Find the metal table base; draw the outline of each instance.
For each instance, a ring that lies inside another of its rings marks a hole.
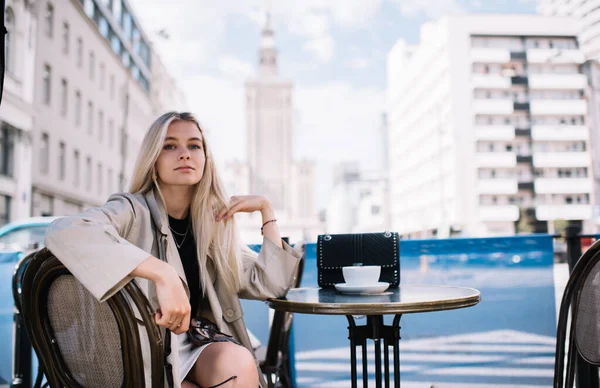
[[[373,339],[375,347],[375,370],[376,388],[381,388],[383,379],[386,388],[390,388],[390,372],[389,347],[393,347],[394,387],[400,388],[400,360],[399,353],[400,325],[399,325],[402,314],[395,314],[392,325],[384,325],[383,315],[367,315],[367,321],[365,325],[357,326],[352,315],[346,315],[349,323],[348,327],[351,352],[351,372],[352,388],[358,388],[356,347],[361,345],[362,351],[362,367],[363,387],[368,388],[367,339]],[[382,379],[381,340],[383,340],[384,350],[384,376]]]

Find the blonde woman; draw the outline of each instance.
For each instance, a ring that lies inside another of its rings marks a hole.
[[[156,120],[144,138],[134,171],[130,192],[112,195],[104,206],[90,209],[78,215],[59,219],[52,224],[46,236],[46,246],[98,300],[105,301],[134,277],[157,312],[155,318],[157,324],[167,329],[165,341],[171,349],[166,366],[167,385],[177,387],[254,387],[266,385],[257,366],[243,319],[239,298],[264,299],[284,296],[294,281],[300,254],[282,242],[271,204],[264,196],[250,195],[227,198],[219,178],[205,136],[196,118],[188,113],[168,112]],[[233,216],[239,212],[261,212],[263,243],[258,256],[238,241]]]

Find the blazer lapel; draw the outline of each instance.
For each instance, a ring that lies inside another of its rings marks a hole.
[[[167,213],[162,203],[162,200],[157,200],[158,193],[154,190],[150,190],[144,194],[153,221],[155,225],[160,238],[159,241],[159,252],[163,252],[166,254],[166,258],[161,258],[166,260],[169,264],[173,266],[179,276],[187,286],[187,281],[181,259],[175,245],[174,240],[168,225]]]

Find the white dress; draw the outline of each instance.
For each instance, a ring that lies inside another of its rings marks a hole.
[[[187,333],[183,333],[176,336],[179,343],[179,349],[178,353],[180,362],[180,372],[179,381],[182,382],[191,370],[202,351],[208,346],[212,344],[209,343],[199,347],[195,347],[188,338]]]

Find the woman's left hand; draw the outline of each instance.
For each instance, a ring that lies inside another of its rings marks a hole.
[[[221,211],[216,217],[216,221],[226,220],[232,217],[236,212],[242,212],[251,213],[257,211],[263,211],[266,209],[271,207],[271,204],[267,198],[261,195],[246,195],[242,196],[235,196],[231,197],[231,202],[229,206]]]

